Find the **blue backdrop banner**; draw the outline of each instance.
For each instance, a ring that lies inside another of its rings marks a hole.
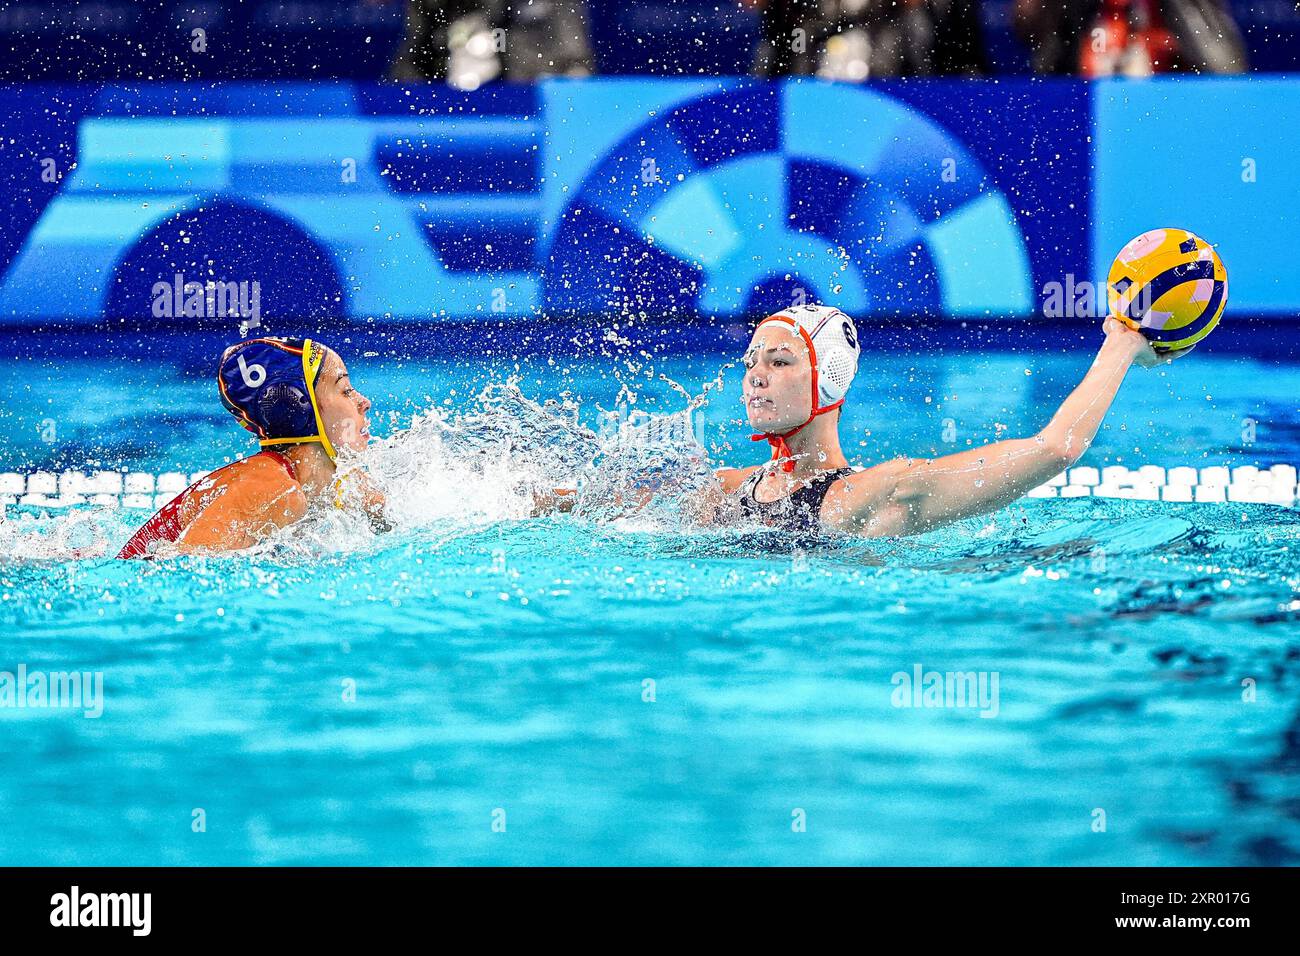
[[[612,78],[489,87],[470,94],[430,85],[240,83],[1,87],[5,231],[0,246],[0,320],[16,323],[152,320],[184,326],[227,317],[407,321],[633,313],[669,322],[699,317],[740,318],[788,301],[828,299],[863,317],[934,315],[956,318],[1042,314],[1051,289],[1102,277],[1109,258],[1132,234],[1178,224],[1218,243],[1231,274],[1233,309],[1273,315],[1300,308],[1300,279],[1280,263],[1289,216],[1287,131],[1300,111],[1300,81],[1291,79],[1118,81],[899,81],[868,84]]]

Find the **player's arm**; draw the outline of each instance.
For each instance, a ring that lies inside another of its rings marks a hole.
[[[718,524],[728,500],[760,466],[752,466],[743,468],[728,468],[716,469],[714,473],[715,481],[701,493],[693,503],[693,517],[696,522],[703,525]]]
[[[392,526],[386,515],[387,500],[385,495],[364,470],[352,470],[337,479],[337,501],[343,508],[358,509],[365,515],[376,532],[385,533],[392,530]]]
[[[572,512],[578,501],[578,488],[557,488],[533,493],[533,508],[529,516],[535,517],[547,514]],[[655,488],[644,487],[632,489],[628,492],[619,492],[609,501],[610,505],[623,509],[624,514],[634,514],[649,504],[656,494]]]
[[[530,516],[536,517],[546,514],[571,512],[576,502],[576,488],[556,488],[535,492],[533,496],[533,509]]]
[[[704,524],[715,514],[727,495],[731,494],[755,468],[751,467],[739,469],[719,469],[715,471],[716,482],[704,491],[694,511]],[[534,493],[532,516],[553,513],[566,513],[572,511],[577,501],[577,489],[567,488],[558,488]],[[637,490],[631,498],[620,496],[616,503],[620,505],[630,505],[629,513],[633,513],[645,507],[654,497],[654,489],[644,488]]]
[[[828,496],[824,513],[836,527],[872,536],[919,533],[955,520],[998,510],[1076,462],[1090,446],[1129,368],[1136,362],[1146,368],[1170,360],[1183,352],[1158,357],[1141,334],[1110,318],[1104,325],[1106,337],[1089,371],[1044,428],[1033,437],[1007,440],[935,459],[895,459],[845,479]]]

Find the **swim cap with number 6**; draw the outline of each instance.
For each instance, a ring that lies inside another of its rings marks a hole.
[[[327,349],[320,342],[266,337],[240,342],[226,350],[219,363],[218,384],[222,402],[244,428],[257,434],[263,446],[304,442],[320,442],[332,459],[334,451],[324,433],[314,389]]]

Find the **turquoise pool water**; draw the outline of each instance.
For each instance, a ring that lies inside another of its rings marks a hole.
[[[0,671],[102,673],[102,716],[68,708],[0,707],[0,862],[15,864],[1290,864],[1300,859],[1300,560],[1300,514],[1266,505],[1027,499],[996,515],[912,539],[796,546],[753,530],[694,531],[668,507],[630,518],[593,506],[574,517],[522,518],[520,484],[570,473],[595,446],[569,419],[524,402],[566,397],[597,436],[597,404],[671,415],[716,376],[728,357],[648,358],[625,348],[611,360],[468,362],[455,353],[350,355],[354,379],[391,418],[377,414],[375,466],[404,497],[399,531],[376,538],[327,515],[253,556],[140,564],[65,557],[73,544],[109,553],[144,515],[88,511],[57,515],[10,507],[0,533]],[[0,471],[86,466],[195,471],[249,451],[244,435],[223,417],[202,361],[91,356],[0,362]],[[866,354],[845,421],[846,449],[866,464],[906,452],[931,454],[1037,428],[1087,367],[1090,355],[985,354]],[[1300,460],[1297,368],[1272,361],[1197,355],[1159,373],[1134,371],[1086,464],[1269,464]],[[701,460],[680,432],[660,443],[600,454],[592,488],[655,477],[670,487],[689,486]],[[739,380],[727,369],[693,429],[713,461],[757,461],[739,418]],[[989,694],[976,706],[899,706],[898,676],[917,670],[976,674]],[[520,397],[483,406],[474,397],[515,374]],[[509,433],[509,418],[522,408],[543,437]]]

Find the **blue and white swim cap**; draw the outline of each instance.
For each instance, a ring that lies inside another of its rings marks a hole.
[[[245,341],[228,348],[221,357],[218,373],[218,385],[222,402],[243,427],[257,435],[263,447],[290,443],[319,442],[332,460],[337,456],[325,432],[314,389],[316,380],[328,349],[321,342],[265,337]]]

